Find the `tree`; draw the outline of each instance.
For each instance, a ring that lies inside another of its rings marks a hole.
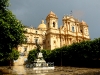
[[[40,51],[43,53],[43,57],[48,63],[48,61],[50,57],[51,50],[47,50],[44,49]]]
[[[29,62],[33,62],[37,57],[37,53],[39,52],[35,49],[34,49],[30,51],[29,50],[28,59]]]
[[[0,3],[0,10],[2,10],[9,6],[9,0],[1,0]]]
[[[17,19],[13,14],[7,7],[9,6],[9,2],[8,1],[10,0],[1,0],[0,3],[0,61],[8,60],[10,57],[9,56],[11,55],[8,55],[14,51],[12,50],[18,46],[18,45],[23,43],[24,39],[23,41],[24,37],[24,28],[23,24],[19,21]],[[13,54],[11,57],[12,59]]]
[[[17,60],[19,56],[19,54],[18,50],[14,49],[13,49],[11,53],[9,53],[9,55],[8,60],[12,59],[13,60]]]

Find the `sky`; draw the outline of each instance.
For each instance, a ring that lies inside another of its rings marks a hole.
[[[38,27],[38,26],[41,22],[41,20],[45,20],[47,15],[48,15],[50,11],[53,11],[58,17],[58,26],[61,26],[62,24],[62,17],[65,15],[70,15],[72,10],[72,13],[73,17],[74,17],[80,21],[84,21],[88,24],[89,28],[89,32],[90,36],[91,39],[98,38],[100,37],[100,32],[99,34],[100,30],[100,0],[10,0],[10,6],[9,8],[17,18],[19,20],[25,25],[28,26]]]

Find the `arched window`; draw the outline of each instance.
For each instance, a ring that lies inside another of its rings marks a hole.
[[[26,42],[28,42],[28,38],[26,37],[24,40],[24,42],[28,43]]]
[[[70,25],[70,22],[67,23]]]
[[[81,40],[78,41],[81,42]]]
[[[49,26],[49,21],[48,23],[48,28]]]
[[[54,41],[54,45],[56,43],[55,39]]]
[[[24,47],[24,52],[26,52],[27,51],[27,47]]]
[[[38,39],[36,37],[35,39],[35,43],[38,43]]]
[[[72,32],[76,31],[75,30],[73,25],[72,28]]]
[[[36,33],[37,35],[37,30]]]
[[[83,33],[82,29],[81,28],[80,32]]]
[[[71,41],[74,43],[76,43],[76,40]]]
[[[53,22],[53,27],[55,27],[55,22]]]
[[[80,32],[83,33],[83,28],[84,27],[80,26]]]

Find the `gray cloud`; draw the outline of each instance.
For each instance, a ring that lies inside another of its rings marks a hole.
[[[9,8],[16,16],[19,20],[21,20],[24,25],[29,25],[27,26],[34,25],[32,26],[36,27],[40,24],[42,19],[45,19],[48,14],[51,10],[58,16],[59,20],[58,19],[59,23],[58,21],[59,27],[62,23],[62,18],[64,15],[65,13],[65,15],[70,14],[71,11],[73,11],[73,14],[72,14],[76,19],[77,17],[80,21],[82,20],[86,21],[86,22],[89,26],[89,30],[91,38],[94,39],[92,38],[96,38],[100,37],[100,28],[99,30],[100,26],[100,16],[99,18],[100,11],[99,6],[100,8],[100,0],[90,0],[92,1],[88,0],[10,0],[11,6]]]
[[[72,15],[76,18],[81,19],[84,15],[85,13],[83,11],[79,10],[74,10],[76,11],[72,11]]]

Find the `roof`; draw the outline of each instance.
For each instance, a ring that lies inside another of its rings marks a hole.
[[[50,11],[50,12],[46,18],[46,19],[49,18],[53,17],[54,18],[58,18],[56,14],[54,12]]]

